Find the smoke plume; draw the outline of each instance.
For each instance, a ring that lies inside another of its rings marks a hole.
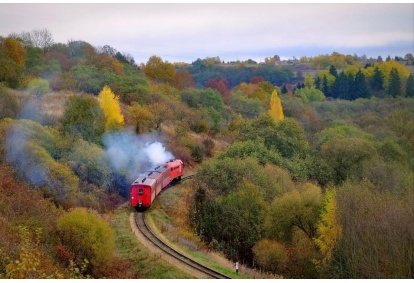
[[[106,133],[103,139],[106,152],[111,164],[112,168],[118,172],[126,172],[129,180],[131,182],[146,171],[169,160],[175,158],[158,140],[154,135],[143,135],[139,136],[129,130],[120,132]]]

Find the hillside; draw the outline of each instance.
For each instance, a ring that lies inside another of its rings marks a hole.
[[[108,47],[99,49],[82,40],[40,48],[22,44],[17,37],[0,38],[0,178],[0,278],[144,278],[152,276],[182,278],[187,276],[152,258],[166,272],[161,274],[134,268],[149,257],[140,245],[137,255],[126,254],[124,248],[133,245],[120,221],[133,209],[127,208],[130,184],[140,173],[172,156],[181,159],[189,172],[198,172],[197,176],[180,191],[169,194],[171,199],[159,201],[154,210],[161,206],[180,238],[201,248],[209,247],[232,261],[286,278],[412,278],[414,259],[414,112],[414,85],[410,55],[384,61],[333,53],[301,61],[256,63],[252,62],[222,62],[211,58],[199,59],[188,65],[169,63],[153,55],[144,66],[136,66],[130,58]],[[164,212],[152,211],[156,217]]]

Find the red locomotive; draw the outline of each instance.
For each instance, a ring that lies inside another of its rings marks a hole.
[[[154,200],[157,195],[166,187],[173,182],[181,180],[183,173],[183,162],[178,159],[174,159],[176,160],[171,160],[163,165],[158,166],[151,170],[146,172],[144,176],[137,179],[131,184],[130,191],[130,200],[131,206],[138,210],[142,210],[148,208]]]

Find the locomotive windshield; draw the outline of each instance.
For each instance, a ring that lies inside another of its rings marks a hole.
[[[141,196],[144,194],[143,191],[143,190],[141,187],[138,192],[138,195]]]

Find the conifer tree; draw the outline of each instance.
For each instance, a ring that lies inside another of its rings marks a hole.
[[[406,96],[409,97],[414,97],[414,79],[411,73],[410,75],[407,79],[406,88]]]
[[[375,68],[373,77],[371,78],[370,85],[372,89],[372,90],[377,91],[383,90],[384,88],[384,76],[381,70],[380,70],[377,65]]]
[[[329,70],[329,73],[335,77],[336,79],[338,76],[338,74],[336,69],[332,64]]]
[[[369,98],[370,96],[370,95],[367,83],[366,82],[365,75],[361,72],[363,71],[359,70],[355,78],[355,88],[354,99],[361,98]]]
[[[284,94],[288,92],[288,88],[287,90],[286,85],[283,85],[281,92],[282,90],[282,94]]]
[[[399,76],[397,69],[393,68],[392,67],[390,74],[388,90],[388,94],[394,97],[401,96],[402,94],[400,77]]]
[[[104,86],[104,87],[98,96],[98,100],[100,104],[100,106],[104,113],[105,117],[105,130],[118,130],[123,127],[124,123],[124,118],[121,112],[119,101],[119,97],[115,95],[112,91],[108,86]]]
[[[271,116],[275,123],[277,123],[283,120],[284,119],[284,115],[282,106],[280,98],[279,98],[277,93],[276,90],[273,90],[270,100],[270,104],[269,115]]]
[[[334,84],[332,88],[332,97],[334,98],[347,99],[348,97],[349,90],[348,79],[344,72],[342,71],[338,76],[338,78],[336,79]]]

